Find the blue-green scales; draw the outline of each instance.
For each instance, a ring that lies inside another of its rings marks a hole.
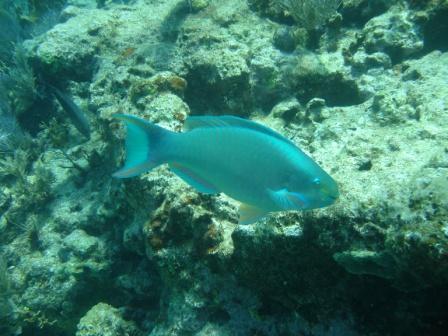
[[[232,116],[204,116],[187,118],[185,125],[186,132],[180,133],[172,132],[134,116],[118,114],[114,116],[126,122],[127,128],[126,150],[127,156],[125,166],[113,175],[122,178],[135,176],[166,162],[172,171],[200,192],[211,194],[222,192],[241,203],[240,212],[240,224],[252,223],[271,212],[290,210],[303,210],[324,207],[333,203],[339,195],[337,184],[322,168],[290,141],[274,131],[258,123]]]

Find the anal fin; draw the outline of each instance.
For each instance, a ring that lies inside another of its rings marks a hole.
[[[269,213],[263,209],[258,208],[247,204],[242,203],[240,206],[239,211],[239,224],[241,225],[245,225],[253,223],[261,219]]]
[[[118,178],[126,178],[133,177],[150,170],[156,166],[158,164],[155,164],[151,162],[145,162],[141,164],[139,164],[134,166],[128,165],[115,172],[112,176]]]
[[[220,192],[213,185],[197,175],[189,169],[185,167],[175,163],[171,163],[169,166],[172,171],[187,183],[198,191],[202,193],[209,194],[215,194]]]

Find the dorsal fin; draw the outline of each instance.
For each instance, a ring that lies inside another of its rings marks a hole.
[[[280,134],[269,128],[263,125],[247,119],[240,118],[235,116],[227,115],[221,116],[190,116],[185,120],[184,128],[186,131],[201,127],[227,127],[229,126],[245,128],[260,132],[276,138],[296,147],[296,145],[286,138]]]

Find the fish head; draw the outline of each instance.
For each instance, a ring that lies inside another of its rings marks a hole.
[[[334,203],[339,196],[339,189],[337,184],[335,180],[330,176],[326,173],[318,177],[314,177],[311,183],[311,192],[313,200],[315,207],[323,207],[328,206]]]
[[[339,191],[337,183],[333,178],[320,168],[305,172],[301,171],[300,174],[295,174],[290,177],[286,187],[288,191],[288,198],[296,207],[296,209],[311,209],[325,207],[334,203],[339,196]]]

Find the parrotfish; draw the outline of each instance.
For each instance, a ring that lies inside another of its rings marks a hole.
[[[134,116],[117,113],[114,117],[124,121],[127,129],[126,145],[126,160],[123,168],[113,175],[119,178],[126,178],[136,176],[166,162],[172,171],[199,192],[207,194],[216,194],[221,192],[240,202],[239,217],[239,224],[250,224],[273,212],[281,211],[314,209],[329,206],[337,199],[339,194],[337,182],[291,141],[271,129],[256,122],[233,116],[191,116],[186,119],[183,133],[176,133]]]
[[[88,139],[90,139],[90,126],[88,120],[82,111],[80,107],[78,107],[68,94],[62,92],[55,87],[50,85],[48,85],[57,100],[62,107],[71,121],[78,131],[84,135]]]

